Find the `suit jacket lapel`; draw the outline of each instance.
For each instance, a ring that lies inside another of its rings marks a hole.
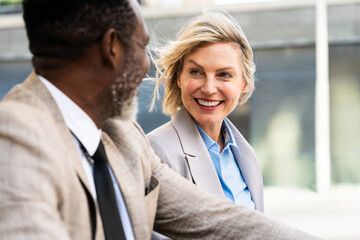
[[[212,193],[217,194],[224,197],[224,194],[221,185],[209,154],[203,141],[193,120],[188,112],[185,108],[183,108],[177,112],[173,120],[172,119],[172,124],[177,132],[185,155],[187,159],[191,174],[195,183],[202,188],[208,192]]]
[[[116,127],[120,125],[113,124],[112,120],[108,120],[102,134],[104,146],[105,146],[110,165],[119,185],[131,222],[134,234],[136,239],[145,239],[150,238],[150,234],[147,238],[147,232],[149,235],[151,231],[145,223],[144,219],[147,219],[144,199],[138,196],[145,196],[145,187],[140,184],[145,182],[135,178],[135,176],[139,178],[144,176],[140,174],[137,174],[136,170],[141,170],[140,161],[138,161],[139,153],[133,150],[124,144],[116,140],[119,138],[126,141],[126,136],[122,136],[122,131]],[[120,148],[124,148],[122,152]]]
[[[57,105],[55,101],[47,89],[39,79],[34,71],[33,71],[23,84],[23,86],[31,91],[43,101],[35,104],[40,104],[44,103],[46,108],[50,111],[56,123],[59,134],[62,138],[65,145],[66,145],[68,157],[71,161],[76,172],[83,185],[85,186],[86,190],[91,193],[88,181],[80,159],[72,138],[72,136],[67,126]]]
[[[254,158],[254,154],[252,152],[249,148],[248,144],[244,138],[241,134],[231,122],[227,119],[225,119],[229,125],[230,128],[234,136],[237,145],[240,150],[232,149],[234,155],[240,170],[243,178],[251,194],[253,200],[255,204],[256,209],[260,210],[262,209],[258,207],[263,205],[259,201],[259,199],[262,199],[262,187],[260,190],[258,186],[262,186],[262,177],[257,170],[257,162]]]

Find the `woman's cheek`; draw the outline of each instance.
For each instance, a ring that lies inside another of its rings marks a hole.
[[[196,90],[198,87],[199,89],[199,83],[197,83],[197,81],[192,79],[188,79],[190,80],[186,81],[184,85],[185,85],[185,89],[187,93],[188,92],[189,94]]]

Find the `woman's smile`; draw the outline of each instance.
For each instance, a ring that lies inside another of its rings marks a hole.
[[[178,85],[181,90],[181,98],[184,106],[193,118],[201,127],[206,132],[207,127],[220,130],[223,119],[232,112],[237,105],[241,94],[245,86],[242,72],[241,51],[237,44],[231,43],[218,42],[205,45],[196,49],[185,58],[183,68],[178,79]]]

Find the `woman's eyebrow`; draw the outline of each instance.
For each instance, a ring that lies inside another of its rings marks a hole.
[[[203,67],[194,60],[192,59],[191,59],[187,62],[192,63],[202,70],[204,69]],[[234,68],[230,66],[226,66],[228,67],[223,67],[219,69],[216,69],[217,72],[227,70],[231,69],[229,70],[234,70]]]
[[[192,63],[202,70],[205,69],[199,64],[195,62],[197,61],[195,61],[191,59],[190,58],[189,63]]]

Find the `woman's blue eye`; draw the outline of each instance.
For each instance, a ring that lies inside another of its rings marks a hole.
[[[233,77],[230,75],[232,74],[230,74],[223,72],[218,74],[220,75],[218,76],[225,78]]]
[[[190,73],[192,75],[198,75],[201,73],[197,70],[191,70]]]

